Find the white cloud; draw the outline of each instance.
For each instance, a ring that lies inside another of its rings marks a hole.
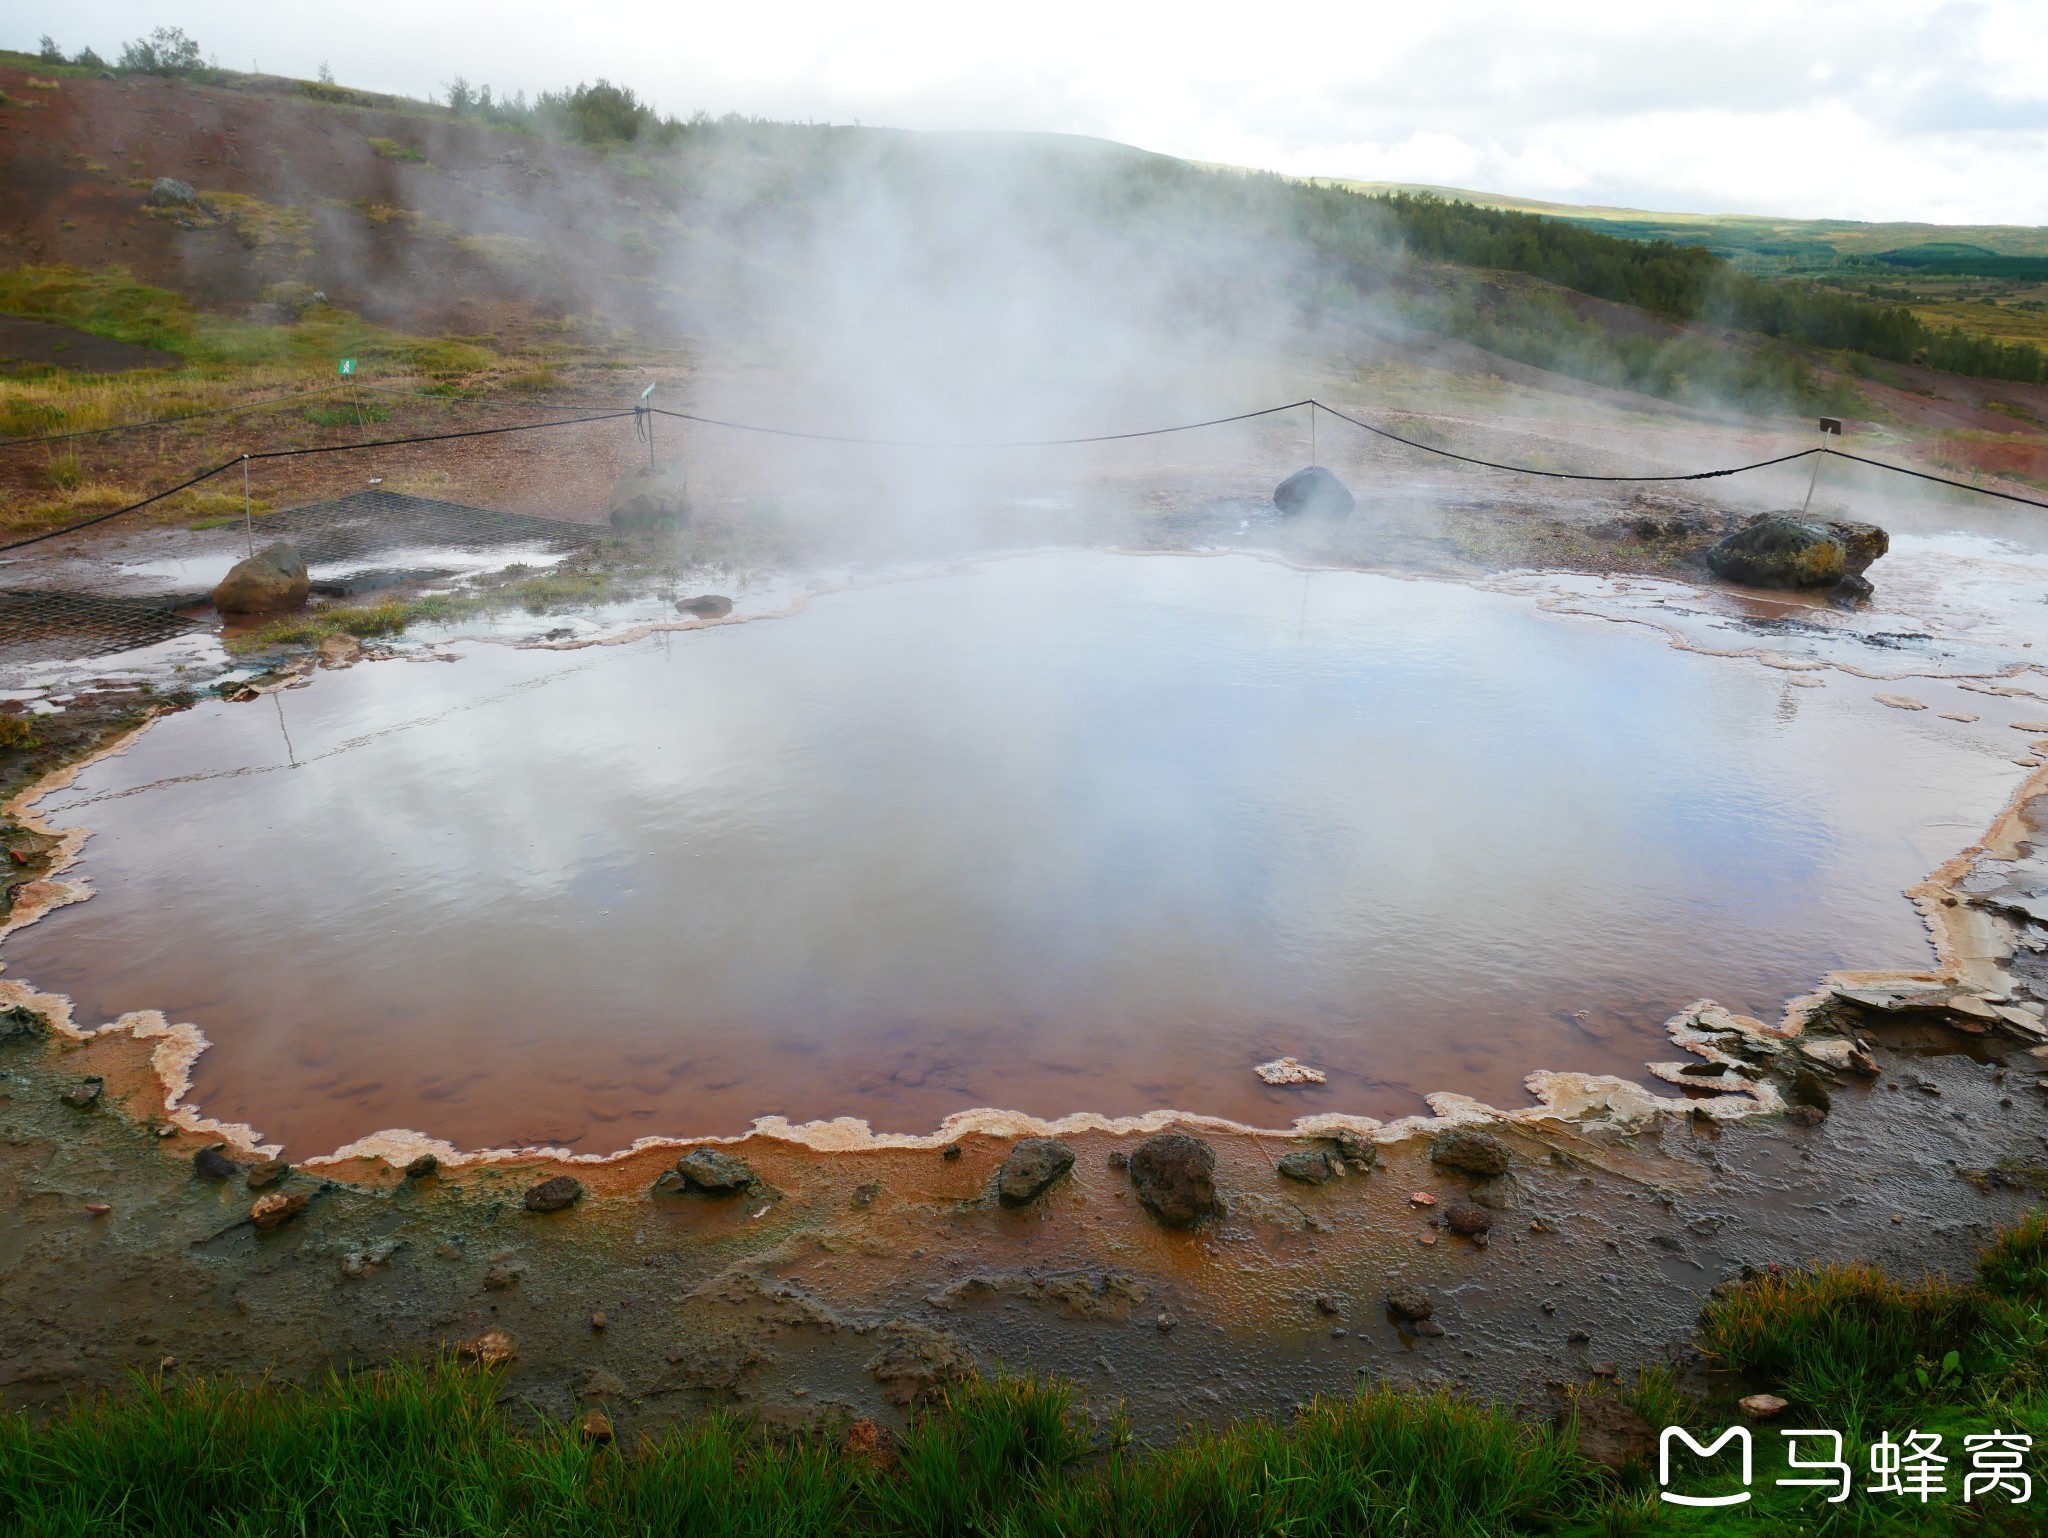
[[[1304,1],[1284,9],[1145,0],[1044,0],[1034,7],[973,7],[922,0],[785,0],[773,6],[642,0],[573,8],[530,0],[354,0],[345,25],[330,11],[193,0],[175,8],[129,0],[76,0],[52,24],[70,48],[89,42],[102,53],[166,20],[184,26],[227,63],[309,76],[323,59],[347,82],[427,96],[453,75],[529,92],[602,75],[634,86],[668,111],[710,110],[900,126],[1035,129],[1099,134],[1190,158],[1244,162],[1296,173],[1453,183],[1536,196],[1667,209],[2048,224],[2048,6],[2037,0],[1728,0],[1680,9],[1600,0]]]

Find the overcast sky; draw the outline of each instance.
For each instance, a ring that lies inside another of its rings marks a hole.
[[[88,43],[105,56],[154,25],[180,25],[227,65],[310,77],[324,60],[343,83],[427,97],[453,77],[529,92],[602,76],[632,86],[663,109],[934,128],[1038,129],[1099,135],[1175,155],[1309,174],[1438,183],[1542,198],[1662,209],[1881,219],[2048,224],[2048,0],[1757,0],[1663,0],[1319,0],[1223,6],[1198,0],[1045,0],[1003,7],[922,0],[616,0],[609,4],[492,0],[353,0],[345,7],[178,0],[69,0],[10,9],[15,47],[48,28],[68,51]]]

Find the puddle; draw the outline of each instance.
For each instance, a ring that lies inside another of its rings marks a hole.
[[[315,583],[340,583],[378,573],[430,573],[437,577],[471,576],[521,565],[544,571],[566,560],[567,551],[536,544],[479,549],[457,546],[401,545],[350,558],[312,563],[308,571]],[[214,587],[246,552],[239,546],[232,550],[109,562],[112,576],[129,585],[143,584],[179,592],[205,592]]]
[[[1632,1074],[1669,1053],[1663,1020],[1701,995],[1767,1018],[1828,969],[1927,966],[1933,950],[1903,890],[1977,835],[2019,783],[2010,701],[1916,679],[1928,710],[1889,708],[1856,676],[1802,688],[1782,669],[1674,648],[1648,627],[1543,609],[1538,583],[1511,592],[1350,572],[1304,573],[1258,559],[1061,553],[820,597],[796,615],[563,652],[474,644],[460,665],[386,663],[319,675],[315,687],[173,715],[42,803],[45,816],[97,829],[75,869],[98,894],[0,942],[8,976],[73,996],[80,1025],[151,1007],[206,1032],[193,1098],[306,1156],[383,1128],[410,1127],[467,1148],[545,1142],[601,1153],[646,1135],[739,1132],[760,1116],[865,1118],[880,1130],[923,1132],[966,1107],[1131,1114],[1166,1106],[1273,1127],[1317,1110],[1406,1115],[1435,1089],[1516,1105],[1534,1068]],[[1288,1054],[1326,1073],[1325,1085],[1276,1090],[1251,1070]]]

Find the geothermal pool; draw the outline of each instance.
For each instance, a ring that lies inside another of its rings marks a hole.
[[[879,1130],[929,1132],[946,1113],[986,1105],[1047,1115],[1174,1108],[1276,1127],[1314,1110],[1407,1114],[1433,1089],[1525,1104],[1522,1076],[1539,1067],[1641,1075],[1668,1015],[1702,994],[1767,1018],[1830,967],[1925,966],[1933,953],[1903,890],[1975,837],[2017,783],[2011,735],[1875,705],[1870,682],[1831,672],[1814,688],[1750,660],[1688,653],[1640,626],[1546,613],[1527,594],[1218,557],[1059,553],[822,595],[798,613],[565,652],[470,643],[461,662],[371,663],[253,703],[210,702],[166,719],[39,806],[52,823],[96,830],[73,872],[96,892],[0,942],[7,975],[71,996],[81,1025],[152,1007],[207,1034],[193,1095],[207,1114],[248,1123],[301,1157],[398,1126],[473,1148],[541,1141],[606,1152],[643,1135],[739,1132],[758,1116],[865,1118]],[[1270,1089],[1252,1065],[1288,1053],[1327,1072],[1325,1087]]]

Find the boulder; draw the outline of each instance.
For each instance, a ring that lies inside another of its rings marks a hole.
[[[1706,552],[1706,562],[1716,574],[1734,583],[1761,588],[1810,588],[1831,586],[1850,571],[1848,553],[1844,542],[1820,522],[1772,514],[1755,521],[1718,542]]]
[[[999,1169],[996,1184],[998,1198],[1002,1206],[1014,1208],[1030,1205],[1072,1167],[1076,1158],[1068,1146],[1056,1139],[1028,1138],[1015,1145]]]
[[[636,464],[621,475],[615,487],[609,506],[609,520],[615,530],[633,532],[674,525],[686,521],[689,515],[686,476],[681,466]]]
[[[287,1177],[292,1171],[292,1165],[282,1158],[274,1158],[252,1165],[245,1176],[248,1189],[258,1191],[267,1189]]]
[[[523,1201],[526,1210],[537,1213],[554,1213],[574,1205],[585,1193],[582,1184],[572,1176],[560,1175],[537,1183],[526,1191]]]
[[[731,614],[733,607],[732,599],[723,595],[706,594],[675,601],[675,607],[680,612],[703,618],[724,618]]]
[[[410,1180],[423,1180],[437,1175],[441,1167],[437,1156],[431,1153],[425,1153],[414,1158],[404,1168],[404,1176]]]
[[[1320,466],[1311,466],[1298,471],[1283,480],[1275,490],[1272,499],[1277,509],[1285,516],[1345,517],[1354,510],[1355,500],[1343,483],[1329,470]]]
[[[1220,1211],[1214,1184],[1215,1155],[1205,1141],[1184,1133],[1172,1132],[1152,1136],[1131,1153],[1130,1174],[1140,1202],[1167,1228],[1188,1229]]]
[[[238,1173],[241,1168],[240,1164],[227,1154],[225,1144],[213,1144],[200,1149],[193,1159],[194,1173],[200,1178],[214,1182],[221,1182]]]
[[[1851,520],[1827,520],[1823,526],[1844,548],[1845,575],[1858,578],[1875,561],[1889,552],[1889,536],[1885,530],[1875,525]]]
[[[1328,1140],[1337,1158],[1356,1171],[1368,1171],[1376,1167],[1378,1160],[1378,1149],[1370,1139],[1349,1130],[1341,1130],[1329,1135]]]
[[[1324,1184],[1332,1178],[1334,1171],[1330,1155],[1322,1149],[1304,1149],[1288,1152],[1277,1161],[1277,1171],[1283,1178],[1307,1184]]]
[[[750,1167],[743,1161],[713,1148],[698,1148],[680,1158],[674,1168],[687,1190],[704,1194],[731,1195],[747,1190],[754,1184],[756,1177]]]
[[[1430,1149],[1430,1159],[1439,1166],[1482,1179],[1506,1174],[1511,1159],[1506,1145],[1492,1134],[1472,1129],[1458,1129],[1441,1134],[1433,1140]]]
[[[258,614],[283,612],[302,607],[310,593],[310,578],[300,553],[288,543],[275,542],[236,564],[215,588],[212,596],[214,607],[223,614]]]
[[[169,177],[159,177],[154,180],[147,198],[148,204],[155,207],[195,209],[200,208],[200,198],[195,188],[185,182]]]

